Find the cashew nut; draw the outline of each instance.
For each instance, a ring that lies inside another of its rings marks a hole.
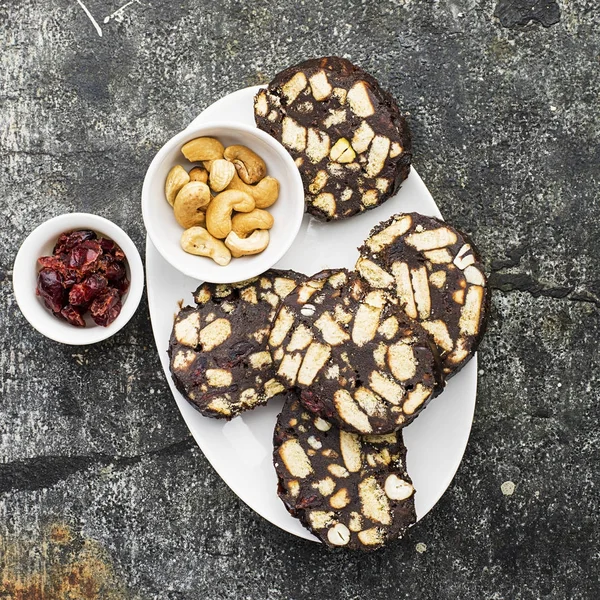
[[[176,196],[180,189],[190,181],[190,177],[183,167],[176,165],[168,173],[165,184],[165,192],[166,198],[170,205],[173,206]]]
[[[235,172],[235,165],[224,159],[218,159],[213,161],[212,160],[209,179],[209,184],[211,189],[216,192],[220,192],[228,186]]]
[[[205,220],[204,210],[205,210],[212,198],[208,186],[204,183],[198,181],[194,181],[187,184],[180,190],[175,199],[174,206],[174,214],[178,223],[185,229],[198,225],[204,224]]]
[[[250,149],[242,145],[234,145],[226,148],[224,152],[224,158],[230,161],[234,164],[238,174],[244,183],[249,184],[255,184],[265,177],[267,172],[267,168],[263,159]]]
[[[226,190],[214,197],[208,206],[206,214],[206,226],[209,232],[217,238],[224,239],[231,232],[232,226],[232,213],[234,210],[240,212],[251,212],[255,207],[255,203],[252,197],[242,191],[236,190]]]
[[[233,257],[239,258],[241,256],[257,254],[263,251],[268,246],[270,237],[268,230],[255,230],[250,236],[244,239],[240,238],[233,230],[229,233],[225,240],[225,244],[230,251]]]
[[[222,241],[215,238],[203,227],[195,226],[183,232],[180,243],[183,250],[191,254],[210,257],[218,264],[225,267],[231,260],[231,254],[229,250]]]
[[[279,191],[279,183],[277,179],[269,176],[265,177],[256,185],[248,185],[242,181],[236,171],[227,189],[230,190],[237,190],[242,191],[248,194],[254,199],[256,208],[266,208],[274,204],[278,197]]]
[[[240,238],[245,238],[256,229],[266,230],[271,229],[274,223],[273,217],[267,210],[256,209],[248,213],[240,213],[235,215],[232,220],[232,231],[236,233]]]
[[[192,140],[183,145],[181,150],[186,159],[192,162],[198,162],[223,158],[224,147],[217,139],[209,137],[200,137]]]
[[[349,163],[353,162],[356,157],[356,154],[349,141],[345,138],[340,138],[334,145],[331,149],[329,155],[332,160],[341,163]]]
[[[199,181],[204,183],[208,183],[208,171],[202,167],[195,167],[190,170],[189,175],[191,181]]]

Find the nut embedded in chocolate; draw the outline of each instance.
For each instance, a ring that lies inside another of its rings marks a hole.
[[[196,307],[184,307],[176,317],[169,346],[170,367],[174,382],[183,395],[205,416],[229,419],[244,411],[265,403],[272,397],[285,390],[274,378],[273,360],[267,344],[271,324],[281,302],[306,277],[292,271],[270,270],[260,276],[247,281],[229,285],[203,284],[195,292]]]
[[[277,422],[274,435],[274,462],[279,484],[278,494],[289,512],[296,517],[327,546],[354,549],[373,550],[394,539],[401,537],[416,520],[414,505],[414,488],[406,470],[406,449],[400,432],[383,435],[363,435],[342,431],[304,409],[295,394],[290,391]]]
[[[323,220],[339,220],[378,206],[397,192],[402,181],[409,175],[411,157],[411,139],[409,129],[393,97],[382,89],[373,77],[347,60],[337,57],[328,57],[306,61],[287,69],[275,76],[267,88],[259,91],[255,98],[254,108],[257,125],[282,143],[295,160],[303,180],[308,212]]]
[[[396,215],[374,228],[361,248],[356,270],[367,283],[374,288],[388,291],[396,296],[400,305],[408,316],[419,321],[423,328],[429,332],[438,348],[443,364],[444,375],[447,379],[460,370],[474,354],[485,330],[490,294],[483,268],[474,245],[464,234],[441,220],[416,213]]]
[[[383,290],[372,289],[355,274],[344,270],[331,270],[319,273],[298,286],[283,302],[270,332],[269,344],[276,366],[276,380],[287,389],[294,386],[300,388],[300,398],[305,407],[322,418],[331,420],[343,429],[360,433],[390,433],[409,423],[441,389],[437,352],[428,335],[417,322],[407,317],[399,308],[395,299]]]

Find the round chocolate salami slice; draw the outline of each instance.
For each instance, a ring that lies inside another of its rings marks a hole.
[[[277,367],[276,378],[284,388],[299,387],[301,400],[307,409],[338,424],[342,429],[359,433],[390,433],[409,423],[441,389],[437,352],[427,333],[415,322],[398,309],[395,299],[383,290],[373,290],[355,274],[344,270],[321,272],[297,287],[283,302],[270,334],[269,343]]]
[[[394,539],[401,537],[416,520],[413,485],[406,471],[406,451],[400,431],[384,435],[360,435],[340,430],[329,422],[306,411],[296,397],[290,393],[278,418],[274,435],[274,463],[278,479],[278,494],[289,512],[296,517],[327,546],[355,549],[373,550]]]
[[[230,419],[244,411],[265,403],[272,397],[285,390],[274,378],[275,372],[267,342],[271,325],[281,302],[306,277],[295,272],[270,270],[259,277],[247,281],[229,285],[203,284],[197,289],[194,295],[197,306],[183,308],[176,317],[169,345],[170,367],[174,382],[183,395],[205,416]]]
[[[305,61],[278,74],[266,89],[259,91],[255,98],[254,109],[257,126],[282,143],[295,160],[303,180],[308,213],[327,221],[347,218],[365,210],[375,208],[396,193],[409,172],[411,159],[411,138],[407,124],[392,96],[381,88],[377,81],[362,69],[339,57],[328,57]]]
[[[458,372],[474,354],[484,332],[488,311],[490,294],[483,268],[474,245],[464,234],[440,220],[415,213],[396,215],[372,230],[369,237],[359,251],[361,255],[356,265],[357,271],[372,287],[392,291],[408,316],[419,321],[432,336],[439,350],[446,379]]]

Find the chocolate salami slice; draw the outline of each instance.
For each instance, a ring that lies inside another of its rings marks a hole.
[[[169,345],[170,367],[174,382],[183,395],[205,416],[230,419],[242,412],[266,403],[270,398],[284,391],[284,387],[274,379],[275,371],[267,341],[272,323],[281,302],[306,277],[292,271],[269,270],[260,277],[236,284],[222,285],[204,283],[194,293],[196,307],[184,307],[176,317]]]
[[[289,512],[296,517],[327,546],[367,550],[373,550],[402,535],[416,520],[413,485],[406,471],[406,451],[400,431],[384,435],[360,435],[340,430],[329,422],[305,410],[294,394],[290,393],[278,418],[274,436],[274,463],[278,479],[278,494]]]
[[[328,57],[306,61],[285,70],[277,75],[266,89],[259,91],[255,98],[254,109],[257,126],[282,143],[295,160],[303,180],[308,213],[327,221],[347,218],[381,204],[396,193],[409,172],[411,159],[411,138],[407,124],[392,96],[381,88],[377,81],[362,69],[339,57]]]
[[[419,322],[432,336],[439,350],[446,379],[457,372],[472,358],[483,335],[487,318],[490,294],[483,268],[474,245],[464,234],[441,220],[414,213],[396,215],[374,228],[359,251],[361,255],[356,265],[357,272],[374,288],[388,290],[395,295],[406,314]]]
[[[383,290],[373,290],[355,274],[344,270],[321,272],[300,285],[286,297],[274,322],[268,342],[278,369],[274,378],[285,388],[298,386],[302,403],[311,411],[338,424],[340,428],[359,433],[390,433],[409,423],[441,389],[437,353],[429,335],[415,322],[399,310],[395,299]]]

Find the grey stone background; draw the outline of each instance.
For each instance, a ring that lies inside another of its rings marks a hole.
[[[0,2],[0,230],[0,374],[0,598],[280,599],[339,598],[594,599],[600,597],[599,467],[600,309],[600,12],[596,0],[309,1],[135,1],[104,22],[125,0],[83,0],[102,31],[101,38],[77,0]],[[277,71],[304,58],[332,54],[344,55],[373,73],[394,94],[409,117],[415,140],[415,165],[448,220],[473,235],[486,259],[495,293],[488,335],[481,347],[478,403],[470,443],[456,478],[436,508],[401,541],[371,555],[337,554],[287,535],[250,511],[223,483],[194,444],[171,397],[155,351],[145,301],[131,323],[111,340],[86,349],[61,346],[40,336],[23,320],[12,294],[12,263],[20,242],[37,224],[59,213],[83,210],[106,216],[125,228],[142,251],[145,237],[139,205],[143,174],[157,149],[210,103],[237,88],[268,81]]]

